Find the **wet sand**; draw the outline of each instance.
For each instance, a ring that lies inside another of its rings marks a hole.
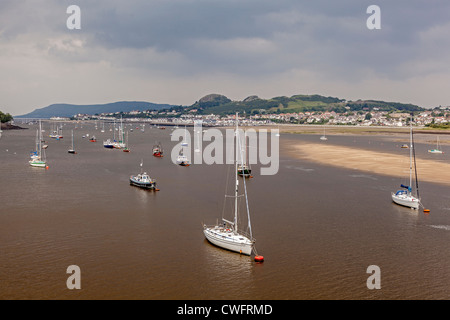
[[[324,143],[294,143],[289,153],[296,158],[315,162],[327,165],[366,172],[403,178],[409,176],[409,156],[399,155],[342,146],[338,146]],[[450,164],[426,159],[421,159],[416,157],[419,176],[419,180],[447,185],[450,185]]]

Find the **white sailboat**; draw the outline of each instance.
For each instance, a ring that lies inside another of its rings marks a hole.
[[[189,160],[185,154],[184,156],[183,149],[181,149],[179,154],[176,160],[176,163],[181,166],[188,166],[190,165]]]
[[[320,140],[324,141],[328,140],[328,139],[325,134],[325,127],[324,129],[324,133],[320,138]]]
[[[72,144],[70,149],[69,147],[68,153],[72,154],[76,154],[76,152],[74,148],[74,140],[73,129],[72,132]]]
[[[42,130],[41,121],[39,121],[39,131],[37,132],[36,143],[36,151],[32,153],[30,162],[29,163],[31,166],[36,167],[46,168],[47,166],[46,160],[45,149],[42,148]]]
[[[243,194],[239,195],[238,164],[238,158],[243,156],[242,151],[239,145],[238,116],[236,113],[236,152],[234,164],[235,166],[235,182],[234,205],[234,217],[233,222],[222,217],[222,223],[211,226],[204,225],[204,235],[209,242],[221,248],[247,255],[251,255],[252,251],[254,250],[255,240],[253,237],[251,227],[245,179],[243,180],[244,188]],[[238,198],[244,196],[248,218],[248,233],[238,229]]]
[[[410,157],[409,180],[409,185],[407,186],[401,184],[401,189],[395,193],[391,193],[392,198],[393,202],[402,206],[409,207],[413,209],[418,209],[420,204],[420,199],[418,193],[417,173],[415,169],[416,175],[416,197],[412,192],[412,183],[413,177],[412,179],[413,167],[413,151],[415,154],[415,149],[413,141],[412,123],[412,119],[411,117],[410,126]],[[415,155],[414,157],[414,166],[415,164]]]
[[[437,144],[435,149],[431,149],[427,151],[430,153],[439,154],[443,154],[443,152],[440,146],[439,140],[439,136],[437,136]]]
[[[125,145],[123,149],[123,152],[127,152],[128,154],[130,152],[129,143],[128,130],[127,132],[127,136]]]
[[[123,122],[121,117],[121,123],[119,129],[118,136],[119,134],[119,141],[115,141],[114,139],[114,148],[118,149],[122,149],[126,147],[126,145],[124,141],[124,135]]]

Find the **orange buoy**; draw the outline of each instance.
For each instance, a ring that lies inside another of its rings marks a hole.
[[[431,211],[428,209],[424,209],[423,211],[424,213],[428,213]]]
[[[160,191],[160,189],[156,189],[158,188],[154,189],[154,191]]]
[[[49,166],[46,166],[46,170],[50,169],[49,168]]]
[[[254,262],[263,262],[264,261],[264,257],[262,256],[258,256],[260,255],[256,256],[255,256],[254,260],[256,261]]]

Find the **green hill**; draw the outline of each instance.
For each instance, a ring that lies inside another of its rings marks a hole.
[[[348,111],[371,111],[375,110],[384,111],[401,111],[408,112],[425,110],[417,105],[370,100],[347,101],[343,99],[318,95],[295,95],[291,97],[282,96],[269,99],[262,99],[256,96],[251,96],[241,101],[232,101],[223,95],[213,94],[204,97],[187,109],[191,110],[196,109],[198,114],[211,114],[223,115],[232,114],[236,112],[249,114],[262,113],[292,113],[322,111],[333,111],[341,113]]]

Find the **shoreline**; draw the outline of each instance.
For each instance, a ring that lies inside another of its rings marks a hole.
[[[324,130],[327,135],[384,135],[391,136],[389,135],[409,134],[411,128],[407,127],[394,127],[372,126],[361,126],[327,125],[289,125],[284,124],[280,125],[273,125],[261,126],[257,128],[275,129],[279,129],[280,133],[299,134],[324,134]],[[440,129],[421,127],[413,127],[413,131],[415,135],[430,135],[434,134],[445,135],[450,135],[450,130],[446,129]]]
[[[0,129],[3,130],[25,130],[29,128],[24,128],[19,126],[8,124],[10,123],[1,123],[0,125]]]
[[[373,151],[357,148],[316,143],[310,143],[292,142],[284,146],[283,151],[296,159],[310,161],[324,165],[353,170],[392,177],[405,178],[409,175],[409,156]],[[423,181],[450,186],[450,164],[428,159],[423,159],[416,157],[419,181]]]

